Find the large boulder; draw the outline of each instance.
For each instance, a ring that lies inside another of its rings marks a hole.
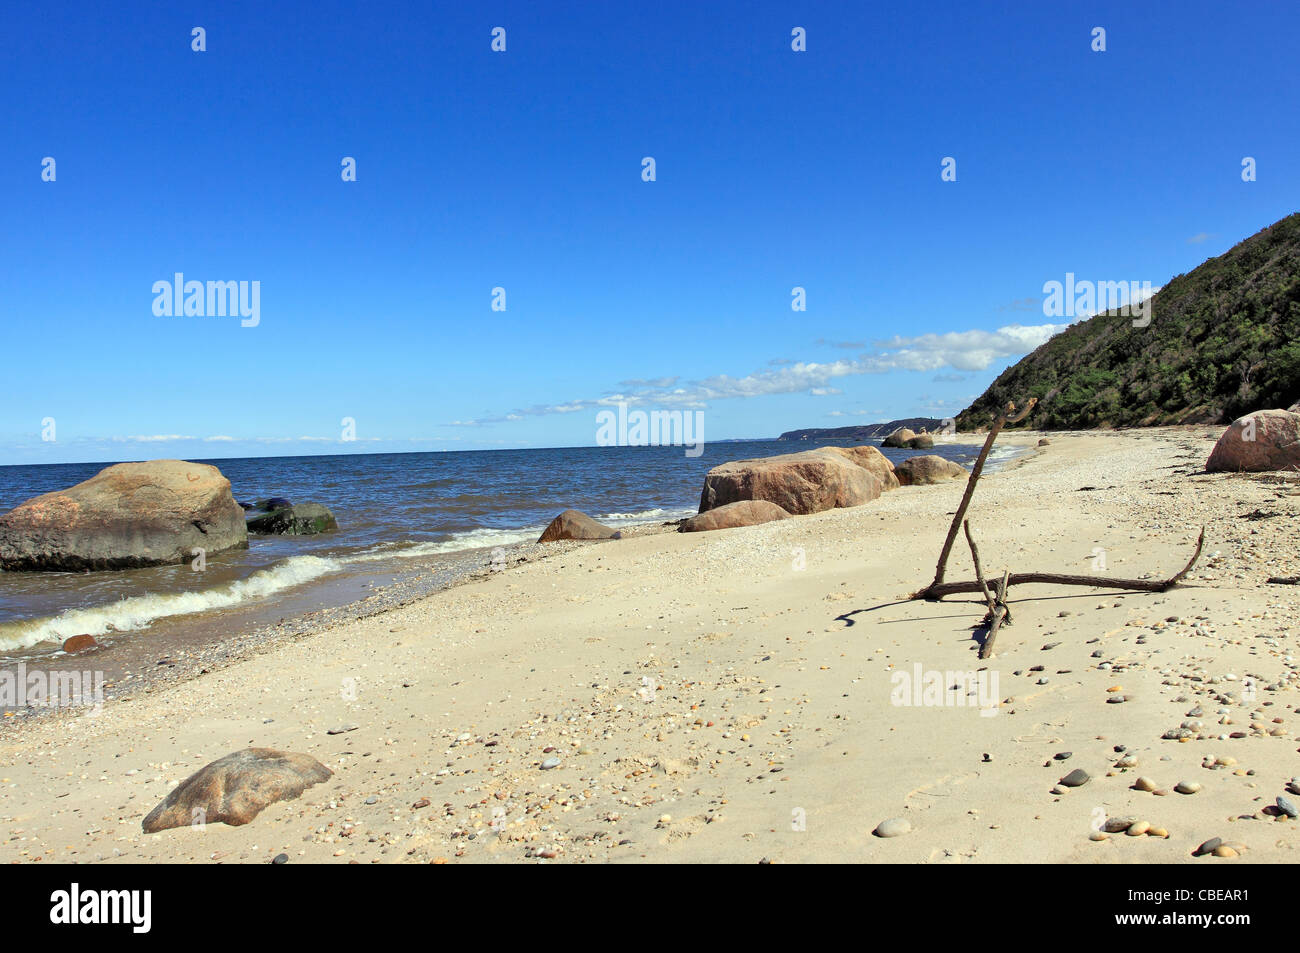
[[[923,433],[915,436],[908,440],[906,445],[908,449],[932,449],[934,445],[933,436],[927,433]]]
[[[229,482],[216,467],[172,459],[112,465],[81,484],[31,499],[0,517],[0,569],[11,571],[78,571],[134,568],[186,561],[200,548],[208,554],[248,545],[243,511],[232,495]]]
[[[336,520],[328,508],[316,503],[289,504],[288,505],[247,520],[247,528],[250,533],[261,535],[310,535],[339,529]]]
[[[836,447],[821,448],[841,455],[872,473],[880,480],[884,491],[895,489],[900,485],[894,471],[894,464],[876,446],[857,446],[848,448]]]
[[[904,427],[897,430],[885,437],[882,442],[882,446],[893,448],[907,448],[908,442],[915,439],[917,434],[909,428]]]
[[[711,469],[706,476],[699,509],[701,513],[741,500],[765,500],[776,504],[791,514],[803,515],[833,508],[855,506],[877,498],[886,488],[884,481],[873,472],[857,464],[842,452],[843,448],[822,448],[798,453],[725,463]]]
[[[897,465],[895,471],[901,485],[925,485],[941,483],[956,479],[962,479],[969,476],[969,472],[958,464],[937,455],[922,455],[908,458]]]
[[[1218,440],[1206,464],[1206,472],[1255,472],[1300,469],[1300,413],[1277,409],[1258,411],[1234,421]]]
[[[249,823],[267,806],[278,801],[296,799],[309,787],[326,780],[333,775],[330,770],[310,756],[264,748],[250,748],[227,755],[209,764],[184,780],[143,819],[143,833],[154,833],[171,828],[219,822],[237,826]]]
[[[599,540],[616,538],[617,531],[605,526],[578,510],[570,509],[564,511],[552,520],[538,539],[539,543],[563,540]]]
[[[776,520],[790,519],[791,515],[781,507],[765,500],[743,500],[724,505],[699,514],[684,521],[679,528],[679,532],[700,532],[754,525]]]

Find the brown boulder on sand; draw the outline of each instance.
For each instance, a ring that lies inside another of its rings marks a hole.
[[[0,569],[11,571],[72,571],[134,568],[187,561],[198,548],[209,554],[248,546],[243,509],[232,497],[229,481],[213,466],[170,459],[112,465],[81,484],[30,499],[0,518]]]
[[[900,485],[894,471],[894,464],[876,446],[863,446],[850,447],[827,447],[822,449],[840,454],[872,473],[880,480],[884,491],[895,489]]]
[[[1300,414],[1275,409],[1258,411],[1235,420],[1219,439],[1210,455],[1205,468],[1207,472],[1253,472],[1300,469]]]
[[[598,540],[615,538],[616,531],[599,523],[580,511],[569,509],[555,517],[538,539],[539,543],[563,540]]]
[[[956,463],[936,455],[924,455],[911,457],[898,464],[895,471],[901,485],[929,485],[967,477],[968,471]]]
[[[804,515],[838,507],[856,506],[876,498],[887,488],[881,478],[848,458],[840,448],[824,448],[803,452],[725,463],[711,469],[706,476],[699,509],[700,513],[742,500],[765,500],[776,504],[791,514]]]
[[[693,532],[708,531],[754,525],[776,520],[790,519],[791,515],[781,507],[765,500],[742,500],[715,508],[684,521],[679,528],[679,532]]]
[[[144,833],[154,833],[171,828],[189,826],[195,823],[225,823],[236,827],[250,822],[267,806],[278,801],[296,799],[309,787],[332,777],[332,771],[310,756],[262,748],[250,748],[230,754],[211,763],[186,779],[146,816],[142,825]]]
[[[90,634],[82,634],[73,636],[65,640],[62,645],[62,652],[69,654],[74,654],[97,646],[97,642]]]

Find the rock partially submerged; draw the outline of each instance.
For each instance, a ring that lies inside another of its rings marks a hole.
[[[552,520],[538,539],[539,543],[563,540],[595,540],[612,539],[617,537],[617,531],[601,524],[580,511],[568,508]]]
[[[904,427],[899,429],[888,435],[882,441],[882,446],[885,447],[902,449],[908,447],[908,441],[915,439],[917,434],[909,428]]]
[[[706,476],[699,509],[701,513],[742,500],[766,500],[795,515],[803,515],[834,508],[854,506],[874,500],[889,487],[885,479],[878,475],[878,463],[868,470],[855,459],[864,455],[850,452],[845,448],[821,448],[797,453],[725,463],[711,469]],[[854,451],[874,448],[850,448]]]
[[[928,485],[946,482],[950,480],[966,478],[970,473],[958,464],[936,455],[922,455],[906,459],[894,469],[901,485]]]
[[[264,748],[249,748],[228,755],[211,763],[186,779],[146,816],[142,824],[144,833],[154,833],[171,828],[219,822],[237,826],[249,823],[267,806],[278,801],[296,799],[309,787],[332,777],[332,771],[310,756]]]
[[[229,482],[215,466],[173,460],[115,464],[76,486],[33,498],[0,517],[0,568],[9,571],[75,571],[137,568],[186,561],[200,548],[207,554],[248,546],[243,510],[233,499]]]
[[[290,504],[247,520],[248,532],[260,535],[312,535],[339,529],[337,521],[329,509],[317,503]]]
[[[783,520],[791,518],[791,514],[776,504],[763,500],[742,500],[712,509],[685,520],[679,527],[679,532],[700,532],[754,525],[776,520]]]
[[[1239,418],[1231,424],[1217,442],[1206,464],[1206,472],[1258,472],[1300,469],[1300,414],[1287,410],[1263,410]]]

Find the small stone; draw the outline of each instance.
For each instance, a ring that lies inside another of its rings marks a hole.
[[[1072,771],[1060,779],[1059,783],[1067,787],[1078,787],[1087,783],[1091,778],[1084,769],[1079,768]]]
[[[1231,847],[1221,844],[1213,850],[1213,856],[1224,858],[1231,858],[1239,856],[1238,852]]]
[[[544,760],[541,764],[541,770],[550,770],[559,766],[561,762],[559,758],[555,757],[551,757]]]
[[[1211,854],[1223,844],[1222,839],[1218,837],[1214,837],[1207,840],[1197,847],[1195,851],[1193,852],[1194,856],[1201,856]]]
[[[1125,833],[1129,836],[1140,836],[1146,834],[1151,828],[1150,822],[1145,821],[1138,821],[1129,827]]]
[[[1175,791],[1182,794],[1189,795],[1197,793],[1201,790],[1201,786],[1198,782],[1180,781],[1175,786]]]
[[[1118,760],[1115,766],[1121,768],[1127,768],[1136,767],[1138,764],[1138,760],[1136,756],[1132,754],[1126,754]]]
[[[1151,827],[1147,833],[1149,836],[1167,839],[1169,836],[1168,829],[1161,827]]]
[[[1090,835],[1090,840],[1095,841],[1105,841],[1109,839],[1109,837],[1105,832],[1099,831],[1093,831]]]
[[[1154,792],[1158,787],[1155,781],[1148,777],[1142,776],[1137,779],[1133,786],[1137,790],[1148,792]]]
[[[906,818],[892,818],[881,821],[873,831],[874,836],[888,838],[905,835],[912,831],[912,826]]]
[[[1136,818],[1132,817],[1114,817],[1107,818],[1103,825],[1103,831],[1110,833],[1121,833],[1127,830],[1136,822]]]
[[[1276,804],[1279,810],[1288,817],[1294,819],[1300,816],[1300,812],[1292,801],[1284,796],[1278,796],[1276,799]]]
[[[336,735],[349,732],[356,730],[360,727],[358,724],[348,724],[326,730],[328,735]]]
[[[1053,756],[1055,760],[1062,761],[1067,760],[1072,756],[1072,752],[1068,751],[1058,752]]]
[[[289,859],[288,855],[285,853],[279,853],[272,859],[271,863],[275,865],[279,865],[287,863]]]

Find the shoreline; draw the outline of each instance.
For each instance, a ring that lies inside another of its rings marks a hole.
[[[978,597],[906,602],[928,579],[964,482],[907,488],[865,505],[712,534],[652,533],[522,563],[402,606],[256,651],[216,671],[108,703],[100,716],[29,719],[0,735],[0,816],[13,833],[1,851],[6,861],[265,862],[282,851],[294,862],[809,862],[813,861],[1159,863],[1289,862],[1300,844],[1295,823],[1269,812],[1297,768],[1296,591],[1263,580],[1300,569],[1300,545],[1289,528],[1300,507],[1289,483],[1201,472],[1216,431],[1165,427],[1144,433],[1051,435],[1052,445],[981,481],[969,516],[987,572],[1034,567],[1083,571],[1101,548],[1111,574],[1164,576],[1184,565],[1202,522],[1208,526],[1205,553],[1182,587],[1160,594],[1028,585],[1013,590],[1014,623],[1001,631],[994,659],[977,661]],[[250,745],[312,754],[335,773],[298,799],[270,806],[250,825],[141,834],[139,821],[177,782],[213,760]],[[996,674],[996,717],[964,704],[898,703],[895,689],[921,666],[921,672]],[[1169,835],[1092,837],[1097,814],[1143,818]],[[1242,846],[1239,858],[1192,858],[1196,845],[1215,836]],[[907,819],[912,833],[884,839],[870,833],[885,818]],[[969,577],[969,554],[956,548],[948,578]],[[1077,766],[1090,776],[1078,789],[1058,782]],[[1138,776],[1150,776],[1167,796],[1137,790]],[[1184,781],[1198,793],[1172,793]]]
[[[164,618],[162,634],[151,633],[149,629],[121,631],[97,648],[70,656],[55,647],[41,652],[19,652],[0,662],[0,672],[15,672],[20,664],[29,672],[55,673],[69,669],[102,672],[106,701],[124,692],[152,691],[212,672],[255,654],[352,622],[408,606],[441,591],[490,576],[487,559],[494,547],[483,546],[422,557],[403,569],[399,580],[391,566],[367,574],[357,571],[305,584],[300,592],[279,593],[274,603],[240,605],[234,609],[255,618],[278,614],[281,603],[309,593],[314,598],[347,585],[370,589],[365,596],[312,609],[290,610],[277,621],[245,624],[232,635],[222,625],[227,610],[208,610]],[[1002,434],[986,465],[985,474],[1014,470],[1038,451],[1033,443],[1040,435],[1036,433],[1017,442],[1013,434]],[[510,565],[561,555],[590,544],[578,540],[547,543],[523,542],[504,545]],[[58,716],[58,708],[7,708],[0,704],[0,723]],[[625,537],[673,531],[682,520],[663,522],[650,520],[621,526]],[[978,449],[984,441],[983,434],[957,434],[950,442]],[[173,631],[192,619],[203,630],[197,635]]]

